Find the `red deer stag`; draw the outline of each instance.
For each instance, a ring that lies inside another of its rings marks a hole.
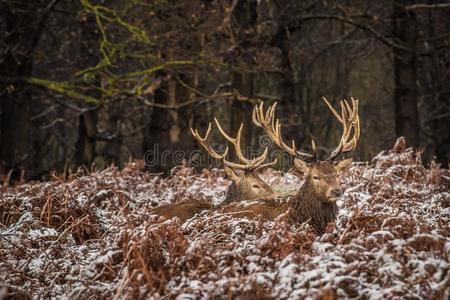
[[[264,163],[268,154],[268,148],[259,156],[253,159],[246,158],[241,149],[241,138],[243,127],[242,123],[235,138],[230,137],[223,129],[217,119],[214,119],[217,126],[220,132],[234,147],[239,163],[235,162],[231,162],[225,159],[228,152],[228,147],[221,155],[215,151],[207,140],[211,130],[211,122],[203,138],[198,131],[191,128],[191,132],[193,136],[197,141],[207,152],[212,157],[223,162],[225,171],[228,177],[233,181],[227,192],[225,199],[217,208],[223,207],[231,203],[245,200],[262,199],[272,199],[277,196],[270,186],[259,177],[258,172],[262,169],[275,164],[276,160],[268,163]],[[201,201],[188,201],[188,202],[163,205],[154,209],[152,213],[162,216],[166,218],[179,217],[182,222],[190,218],[199,212],[212,208],[211,204]]]
[[[266,219],[271,220],[290,209],[289,219],[293,222],[298,223],[309,222],[318,234],[322,234],[328,223],[335,220],[337,213],[336,199],[341,195],[340,180],[340,173],[351,165],[352,159],[346,159],[335,163],[334,160],[341,154],[354,150],[360,135],[360,129],[358,113],[358,101],[352,98],[352,109],[346,101],[341,101],[341,115],[336,111],[327,100],[323,98],[329,108],[343,126],[343,132],[339,144],[326,160],[318,160],[314,141],[312,141],[312,154],[302,152],[297,150],[292,140],[292,146],[288,146],[282,139],[281,130],[281,125],[278,119],[275,120],[275,111],[277,102],[264,113],[262,104],[255,106],[253,113],[253,121],[256,126],[263,128],[265,132],[275,144],[294,158],[294,165],[296,169],[306,175],[306,181],[299,189],[295,196],[289,201],[278,205],[274,202],[257,201],[248,205],[241,205],[233,207],[225,207],[223,211],[246,217],[255,217],[259,215]]]

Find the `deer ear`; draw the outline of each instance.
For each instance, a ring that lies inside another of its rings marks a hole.
[[[343,160],[342,160],[337,163],[335,167],[336,167],[337,171],[344,171],[348,169],[352,163],[353,159],[351,158]]]
[[[294,165],[298,171],[302,172],[303,173],[307,173],[308,169],[309,169],[307,164],[302,160],[295,158],[294,161]]]
[[[224,169],[227,176],[228,177],[233,181],[236,183],[238,183],[240,178],[236,171],[235,171],[229,167],[228,166],[224,166]]]

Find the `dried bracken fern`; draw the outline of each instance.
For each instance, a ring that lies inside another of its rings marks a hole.
[[[168,178],[143,172],[144,162],[134,160],[122,170],[112,167],[100,172],[80,172],[64,177],[55,175],[52,181],[44,183],[31,183],[3,189],[0,201],[0,271],[1,293],[23,297],[68,297],[76,299],[103,298],[125,299],[144,298],[287,299],[310,297],[320,299],[353,298],[421,298],[444,299],[450,295],[450,190],[449,172],[434,163],[424,167],[418,152],[401,147],[377,155],[372,164],[356,163],[342,176],[346,191],[338,201],[340,209],[336,222],[329,224],[324,235],[318,237],[307,224],[291,225],[284,214],[271,223],[260,218],[249,220],[218,211],[204,211],[183,223],[179,219],[166,220],[150,213],[154,207],[170,203],[197,200],[218,204],[223,198],[229,182],[219,170],[205,171],[199,174],[184,166],[175,169]],[[299,181],[269,169],[261,176],[268,182],[273,182],[288,190],[298,188]]]

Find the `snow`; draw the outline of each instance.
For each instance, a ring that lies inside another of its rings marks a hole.
[[[224,178],[223,170],[205,171],[199,174],[186,167],[177,167],[167,179],[142,171],[142,162],[134,161],[122,170],[112,167],[100,172],[74,175],[63,182],[30,183],[4,190],[0,199],[0,282],[9,289],[0,289],[4,295],[13,291],[29,294],[33,298],[140,298],[159,299],[262,298],[286,299],[351,298],[383,299],[388,298],[419,298],[448,299],[450,295],[450,186],[448,171],[433,164],[427,168],[422,165],[413,150],[397,154],[387,151],[377,156],[372,164],[356,163],[343,176],[345,191],[337,203],[340,208],[336,222],[329,225],[325,234],[319,238],[307,225],[293,226],[281,218],[275,222],[241,219],[231,215],[205,211],[181,225],[178,219],[164,220],[150,213],[152,208],[161,204],[201,199],[216,204],[223,200],[230,181]],[[302,183],[302,179],[292,174],[267,169],[261,176],[281,194],[293,194]]]
[[[47,237],[56,237],[59,235],[57,231],[53,228],[47,228],[43,227],[45,228],[34,229],[29,231],[28,234],[29,238],[33,240],[38,240]]]

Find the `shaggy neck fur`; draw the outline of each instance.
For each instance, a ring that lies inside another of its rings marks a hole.
[[[231,203],[235,201],[234,200],[239,198],[242,197],[242,191],[237,188],[237,184],[234,182],[232,182],[232,183],[227,190],[225,200],[221,203],[218,205],[221,207]]]
[[[293,210],[291,213],[291,219],[297,223],[304,223],[308,221],[313,227],[318,234],[323,234],[328,223],[336,219],[338,208],[335,202],[328,202],[326,198],[317,194],[313,185],[312,179],[308,176],[305,183],[299,190],[293,201],[292,206]]]

